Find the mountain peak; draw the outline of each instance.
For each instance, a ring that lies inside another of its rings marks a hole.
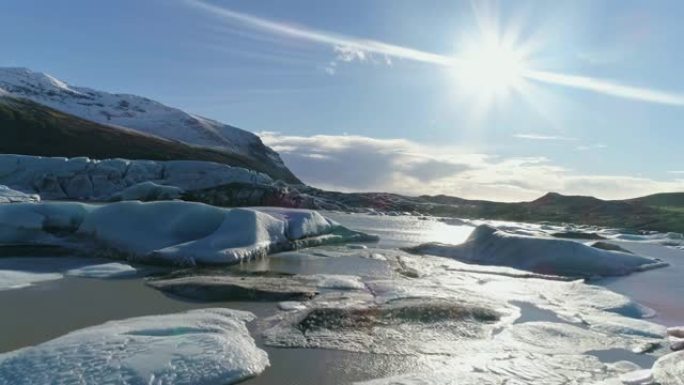
[[[52,92],[63,92],[79,94],[79,92],[73,89],[66,83],[48,74],[40,72],[36,72],[24,67],[0,67],[0,88],[3,88],[6,92],[16,94],[36,94]]]

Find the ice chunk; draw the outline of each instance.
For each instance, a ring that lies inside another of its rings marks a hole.
[[[104,324],[79,330],[33,347],[28,347],[0,355],[0,385],[68,384],[157,384],[180,385],[236,383],[259,374],[269,365],[267,354],[256,346],[244,323],[254,319],[252,313],[223,309],[204,309],[175,314],[143,317],[108,322]]]
[[[137,275],[137,270],[133,267],[127,264],[112,262],[114,263],[96,264],[68,270],[65,274],[68,276],[74,276],[90,278],[118,278],[129,277]]]
[[[0,270],[0,291],[4,290],[17,289],[29,286],[35,283],[40,282],[61,279],[63,274],[57,273],[41,273],[22,271],[8,270],[4,270]]]
[[[306,309],[306,305],[304,303],[296,301],[283,301],[278,303],[278,307],[280,310],[287,311],[297,311]]]
[[[262,209],[225,209],[194,202],[170,201],[143,203],[135,201],[98,205],[70,202],[44,202],[36,204],[20,203],[9,205],[0,205],[0,244],[55,245],[76,245],[104,256],[127,257],[133,261],[188,265],[201,264],[231,264],[279,250],[303,246],[350,241],[365,241],[377,238],[347,229],[313,211],[268,208]]]
[[[516,352],[494,354],[486,353],[472,353],[459,356],[445,362],[443,370],[431,370],[427,369],[422,372],[405,374],[363,382],[357,382],[358,385],[499,385],[505,384],[528,385],[540,385],[594,384],[613,374],[619,374],[600,362],[594,357],[579,355],[550,355]]]
[[[266,276],[206,276],[199,275],[185,277],[153,280],[148,283],[151,287],[179,296],[194,299],[209,301],[237,301],[241,300],[256,301],[274,301],[305,300],[310,299],[319,293],[319,289],[356,290],[364,290],[365,286],[358,277],[334,275],[310,275],[274,277]]]
[[[652,384],[653,380],[653,376],[650,369],[644,369],[623,374],[619,377],[622,384],[627,385],[645,385]]]
[[[40,196],[36,194],[28,194],[18,191],[9,188],[9,187],[0,184],[0,203],[32,202],[40,201]]]
[[[288,238],[294,240],[303,238],[328,232],[332,227],[339,226],[337,223],[324,217],[317,212],[309,210],[296,209],[266,208],[256,208],[260,211],[282,220],[288,225],[286,230]]]
[[[679,326],[681,327],[672,327],[667,329],[667,332],[669,336],[680,338],[684,338],[684,326]]]
[[[666,355],[657,360],[652,369],[654,378],[656,383],[666,385],[680,385],[684,384],[684,351],[679,351],[681,352],[671,353]]]
[[[468,263],[488,265],[509,266],[514,268],[552,275],[588,277],[595,276],[616,276],[667,265],[659,260],[613,251],[603,250],[585,245],[574,241],[517,235],[508,233],[486,225],[481,225],[476,228],[464,244],[458,245],[451,245],[435,243],[424,244],[406,250],[414,253],[435,255],[452,258]]]
[[[101,260],[86,258],[46,257],[6,257],[0,259],[0,290],[6,290],[26,287],[39,282],[61,279],[65,276],[73,276],[97,278],[115,278],[132,276],[137,274],[137,270],[129,265],[121,263],[105,263]]]

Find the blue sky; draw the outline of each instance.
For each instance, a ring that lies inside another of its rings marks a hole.
[[[3,45],[0,65],[27,67],[52,74],[70,83],[109,91],[139,94],[258,133],[282,154],[286,162],[306,181],[324,187],[346,190],[386,190],[418,194],[437,192],[504,200],[529,199],[548,190],[619,198],[664,190],[684,190],[683,160],[684,80],[681,72],[684,4],[680,1],[506,1],[308,0],[275,1],[123,0],[108,2],[85,0],[4,0],[0,6],[0,34]],[[462,68],[440,64],[423,57],[452,58],[483,46],[482,34],[510,37],[517,31],[511,50],[525,53],[525,70],[576,77],[549,82],[527,77],[524,87],[507,89],[496,97],[479,85],[489,77],[470,76],[464,83]],[[566,83],[586,84],[576,78],[591,79],[591,85],[580,88]],[[345,166],[344,176],[334,171]]]

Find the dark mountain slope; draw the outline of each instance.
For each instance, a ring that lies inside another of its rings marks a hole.
[[[134,131],[114,128],[69,115],[28,100],[5,97],[0,97],[0,152],[17,154],[47,156],[62,156],[66,157],[85,156],[98,159],[121,157],[131,159],[168,160],[198,160],[209,161],[247,168],[266,173],[274,178],[294,182],[299,181],[290,173],[284,173],[248,157],[194,146],[139,133]]]

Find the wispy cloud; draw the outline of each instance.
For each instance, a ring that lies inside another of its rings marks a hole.
[[[638,87],[628,86],[604,80],[583,76],[568,75],[549,72],[535,71],[529,71],[524,74],[526,78],[546,83],[591,91],[599,93],[623,98],[668,105],[684,106],[684,94],[673,93],[669,92]]]
[[[592,144],[580,145],[576,147],[576,150],[581,151],[597,150],[602,149],[608,148],[608,146],[604,144],[599,143],[597,144]]]
[[[411,60],[442,65],[451,65],[455,58],[410,48],[369,39],[363,39],[300,26],[291,25],[286,23],[266,19],[220,7],[198,0],[184,0],[189,4],[232,22],[240,23],[248,27],[286,37],[294,38],[327,45],[344,47],[357,50]]]
[[[391,63],[391,58],[398,58],[443,66],[456,66],[463,65],[463,59],[453,55],[443,55],[403,46],[383,42],[376,40],[360,38],[262,18],[211,4],[201,0],[184,0],[186,3],[231,23],[236,23],[252,29],[282,37],[302,40],[334,47],[343,47],[346,51],[358,55],[362,51],[363,55],[376,54],[384,56],[387,63]],[[527,79],[544,83],[557,85],[589,91],[616,97],[666,105],[684,106],[684,95],[676,93],[642,87],[637,87],[585,76],[570,75],[543,71],[529,70],[522,75]],[[324,69],[330,73],[336,72],[333,65]]]
[[[568,137],[552,135],[539,134],[529,133],[521,133],[513,135],[515,138],[528,140],[551,141],[576,141],[577,138]]]
[[[585,175],[557,165],[543,157],[516,157],[504,158],[473,153],[463,148],[452,146],[426,145],[402,139],[379,139],[362,136],[336,136],[332,135],[300,136],[290,136],[271,132],[259,133],[265,143],[279,152],[288,166],[307,183],[324,188],[345,191],[387,191],[414,195],[427,194],[446,194],[468,198],[510,201],[532,200],[549,191],[556,191],[568,194],[594,195],[606,199],[632,198],[658,192],[684,190],[684,181],[678,179],[663,181],[641,177],[614,175]]]

